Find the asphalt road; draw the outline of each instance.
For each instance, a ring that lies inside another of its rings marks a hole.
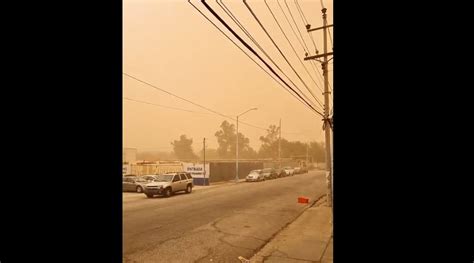
[[[124,194],[123,209],[123,262],[239,262],[238,257],[250,258],[280,230],[293,221],[304,209],[307,205],[297,203],[297,197],[302,195],[310,198],[310,202],[321,196],[325,193],[325,184],[324,171],[313,171],[309,173],[262,182],[224,184],[216,187],[194,191],[190,194],[179,193],[169,198],[158,197],[151,199],[146,198],[144,194]]]

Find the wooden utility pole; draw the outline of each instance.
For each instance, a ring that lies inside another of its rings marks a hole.
[[[329,94],[328,63],[328,56],[333,55],[333,52],[327,52],[327,29],[334,25],[327,25],[327,21],[326,8],[322,8],[323,26],[318,28],[310,29],[310,25],[306,26],[308,32],[323,29],[324,53],[319,55],[311,56],[304,58],[304,60],[309,60],[314,59],[321,63],[324,79],[324,111],[323,128],[325,132],[325,144],[326,156],[325,160],[326,164],[327,194],[327,205],[332,207],[332,165],[331,150],[330,133],[332,129],[332,119],[329,118]],[[323,58],[323,61],[317,59],[319,58]]]

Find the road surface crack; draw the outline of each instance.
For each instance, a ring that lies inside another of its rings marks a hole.
[[[252,236],[248,235],[242,235],[230,233],[222,231],[217,225],[218,222],[222,220],[222,218],[215,221],[211,224],[211,227],[219,233],[221,233],[225,235],[237,236],[242,237],[252,238],[263,242],[266,242],[267,240]]]
[[[251,238],[264,242],[266,242],[266,240],[251,236],[242,235],[225,232],[220,229],[217,225],[223,218],[222,218],[215,220],[211,225],[211,227],[216,231],[221,234],[223,234],[223,236],[218,238],[219,241],[232,247],[237,248],[244,249],[248,250],[255,251],[254,249],[243,247],[231,244],[230,242],[224,240],[225,237],[228,236],[235,236]]]
[[[194,263],[196,263],[203,259],[204,259],[212,254],[212,248],[208,248],[208,253],[202,257],[198,258],[199,259],[194,260]]]

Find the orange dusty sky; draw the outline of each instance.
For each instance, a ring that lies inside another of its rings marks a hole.
[[[154,0],[123,0],[123,72],[131,75],[185,98],[224,114],[234,116],[254,107],[259,110],[249,112],[238,119],[263,128],[282,120],[282,136],[288,140],[313,141],[324,141],[321,118],[295,99],[226,38],[185,0]],[[207,148],[218,148],[215,134],[224,118],[162,92],[123,75],[123,97],[155,104],[187,110],[181,111],[123,99],[123,146],[136,148],[140,151],[154,150],[172,151],[171,142],[183,134],[194,139],[193,147],[196,153],[202,146],[202,139],[206,136]],[[253,36],[293,82],[311,98],[309,93],[259,26],[242,1],[223,1]],[[299,61],[262,0],[249,0],[248,3],[301,77],[320,101],[324,101],[321,92],[311,79]],[[316,63],[319,73],[315,73],[313,66],[304,57],[302,46],[293,33],[276,0],[268,0],[271,9],[312,77],[322,90],[320,64]],[[319,0],[298,0],[309,23],[314,27],[322,26],[321,4]],[[314,55],[315,49],[309,35],[305,30],[294,0],[287,0],[288,5],[308,47],[310,55]],[[265,131],[239,123],[239,131],[249,138],[251,146],[257,151],[260,146],[259,136],[264,135]],[[257,48],[223,11],[215,1],[206,1],[251,47]],[[208,12],[200,1],[191,1],[227,33],[226,29]],[[322,30],[312,33],[319,51],[323,53]],[[328,9],[328,23],[332,24],[333,13],[332,2],[327,0],[322,2]],[[284,1],[279,0],[290,22],[294,26]],[[329,67],[332,88],[332,62]],[[328,42],[328,52],[332,51],[332,43]],[[322,107],[315,102],[318,108]]]

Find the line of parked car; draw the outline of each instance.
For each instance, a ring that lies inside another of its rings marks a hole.
[[[306,167],[294,167],[287,166],[278,171],[277,169],[271,168],[266,168],[262,169],[254,170],[251,171],[246,178],[247,183],[248,182],[255,182],[268,180],[280,178],[288,176],[292,176],[296,174],[307,173],[308,171]]]
[[[123,178],[123,191],[130,191],[140,193],[144,193],[148,198],[152,198],[156,195],[161,195],[165,197],[168,197],[179,191],[183,191],[187,193],[191,193],[193,186],[193,179],[190,173],[180,172],[176,172],[172,173],[167,173],[159,175],[146,175],[142,176],[130,175],[125,175]]]

